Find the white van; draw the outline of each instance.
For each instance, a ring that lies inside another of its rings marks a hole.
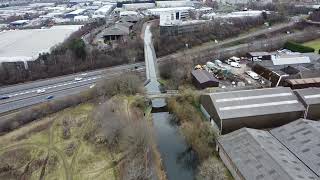
[[[237,68],[241,68],[241,65],[239,63],[235,62],[231,62],[230,65],[231,66]]]

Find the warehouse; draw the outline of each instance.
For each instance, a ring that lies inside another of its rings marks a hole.
[[[293,122],[275,129],[271,130],[270,133],[278,140],[298,158],[312,170],[316,175],[320,177],[320,127],[320,122],[302,119]]]
[[[298,119],[303,116],[305,108],[295,95],[291,89],[287,87],[280,87],[278,88],[271,88],[237,91],[229,92],[213,93],[205,95],[201,95],[200,98],[201,109],[206,116],[219,131],[222,135],[244,127],[262,129],[278,127]]]
[[[308,88],[304,89],[294,90],[300,100],[304,105],[306,109],[305,117],[309,119],[316,120],[320,120],[320,88]]]
[[[314,180],[318,179],[317,175],[313,172],[283,145],[267,131],[243,128],[226,135],[224,135],[219,137],[217,143],[217,147],[220,157],[235,179],[240,180],[263,180],[261,179],[270,180],[294,180],[303,179]]]
[[[192,77],[192,81],[195,87],[197,87],[199,89],[203,89],[211,87],[219,87],[219,81],[215,78],[214,78],[212,74],[205,70],[195,70],[191,72]]]

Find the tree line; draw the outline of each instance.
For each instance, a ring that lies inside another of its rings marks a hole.
[[[28,61],[26,69],[24,62],[4,62],[0,67],[0,85],[6,85],[41,79],[54,77],[78,72],[108,67],[143,60],[144,56],[143,51],[143,41],[137,36],[129,39],[124,43],[120,43],[115,49],[102,50],[93,46],[89,48],[82,39],[81,37],[97,27],[101,26],[104,22],[97,21],[85,25],[78,31],[74,33],[66,40],[61,44],[53,47],[50,53],[43,53],[34,61]]]

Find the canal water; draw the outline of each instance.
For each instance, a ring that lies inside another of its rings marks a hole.
[[[166,103],[165,99],[161,98],[152,99],[152,114],[153,122],[157,144],[167,176],[168,180],[193,180],[195,175],[196,157],[195,153],[191,149],[187,144],[184,138],[180,133],[178,128],[174,121],[172,120],[173,116],[166,112]],[[160,88],[160,84],[157,80],[157,66],[155,52],[153,46],[152,39],[152,35],[148,24],[145,30],[144,42],[144,46],[146,66],[146,74],[148,81],[145,87],[148,94],[157,94],[161,93]]]
[[[154,127],[156,132],[156,138],[158,146],[166,173],[168,180],[193,180],[195,174],[196,156],[186,143],[184,138],[179,132],[177,125],[171,121],[172,117],[168,112],[161,112],[152,114]]]

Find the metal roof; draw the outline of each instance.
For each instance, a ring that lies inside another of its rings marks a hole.
[[[320,104],[320,88],[305,88],[307,89],[303,89],[295,90],[296,93],[300,98],[303,102],[303,103],[307,105],[316,104]]]
[[[243,128],[218,138],[218,142],[224,151],[228,156],[236,168],[246,180],[303,180],[314,180],[319,178],[314,173],[285,147],[267,131]]]
[[[209,81],[213,81],[218,82],[218,80],[213,77],[214,76],[207,71],[205,70],[193,70],[192,73],[192,75],[196,78],[199,83],[204,83]]]
[[[300,64],[304,64],[311,63],[311,61],[309,57],[307,56],[297,55],[293,55],[283,54],[279,56],[276,56],[276,58],[272,58],[272,61],[274,65],[283,65]]]
[[[248,54],[251,56],[255,57],[256,56],[263,56],[272,55],[272,53],[264,52],[249,52]]]
[[[320,77],[316,78],[312,78],[296,79],[287,79],[287,82],[293,85],[302,84],[300,85],[305,84],[309,84],[320,83]]]
[[[320,122],[313,121],[309,120],[301,119],[269,131],[275,137],[285,146],[296,156],[304,163],[315,173],[320,177]]]
[[[248,90],[234,91],[230,92],[214,93],[209,94],[212,102],[218,114],[220,119],[228,119],[242,117],[258,116],[261,115],[274,114],[290,112],[304,111],[304,107],[298,100],[291,89],[286,87],[280,87],[278,88],[269,88]]]

